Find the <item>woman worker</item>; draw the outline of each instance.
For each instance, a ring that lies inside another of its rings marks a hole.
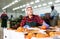
[[[26,25],[28,25],[30,27],[37,27],[43,25],[48,25],[41,19],[42,18],[37,15],[34,15],[33,12],[33,10],[31,6],[29,6],[26,8],[26,12],[27,16],[23,17],[23,19],[20,24],[21,27],[22,25],[22,27]]]

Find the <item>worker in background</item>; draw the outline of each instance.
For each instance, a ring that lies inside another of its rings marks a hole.
[[[1,26],[3,28],[7,28],[7,23],[8,17],[5,10],[4,10],[1,16],[1,21],[2,19]]]
[[[10,29],[13,25],[12,21],[14,20],[13,15],[11,15],[10,20]]]
[[[26,15],[28,16],[23,17],[23,19],[21,23],[20,22],[20,26],[23,26],[21,27],[28,25],[30,27],[36,27],[41,26],[46,24],[43,19],[40,19],[42,18],[37,15],[34,15],[33,12],[33,10],[31,6],[27,6],[29,7],[26,7]]]
[[[13,20],[13,16],[12,14],[10,19]]]
[[[23,17],[23,15],[20,15],[18,20],[20,23]]]
[[[51,15],[52,21],[51,25],[54,26],[56,26],[58,23],[58,13],[55,9],[53,5],[51,7]]]

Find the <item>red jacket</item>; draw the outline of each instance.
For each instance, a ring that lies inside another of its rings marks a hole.
[[[37,15],[33,15],[33,17],[31,18],[27,17],[29,16],[23,17],[23,19],[20,24],[20,26],[24,26],[27,20],[27,22],[32,22],[33,21],[37,23],[40,24],[44,23],[43,22],[43,20],[41,19],[42,18]],[[35,20],[33,20],[33,19],[34,19]]]

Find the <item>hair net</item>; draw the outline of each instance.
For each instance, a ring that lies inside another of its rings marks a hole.
[[[32,6],[28,5],[27,7],[26,5],[25,12],[27,16],[27,8],[31,7],[32,9]]]

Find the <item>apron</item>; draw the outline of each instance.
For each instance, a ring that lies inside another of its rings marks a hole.
[[[26,25],[29,25],[31,27],[37,27],[37,23],[35,22],[26,22]]]
[[[2,27],[3,28],[7,28],[7,20],[2,20],[1,28]]]
[[[37,24],[39,23],[35,22],[34,23],[34,19],[33,17],[32,22],[28,22],[27,19],[25,25],[27,25],[31,27],[37,27],[38,25]]]

